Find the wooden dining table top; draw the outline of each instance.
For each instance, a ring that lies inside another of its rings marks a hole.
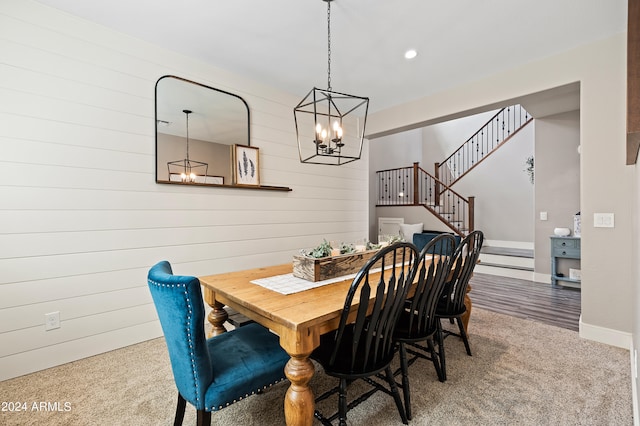
[[[314,339],[327,332],[337,329],[340,316],[344,307],[345,297],[352,282],[352,277],[337,282],[290,294],[282,294],[250,282],[258,279],[292,273],[293,268],[291,263],[199,277],[205,291],[205,299],[211,299],[228,306],[279,334],[283,348],[288,351],[303,351],[315,348],[319,342],[319,339],[312,348],[301,348],[298,341],[295,348],[290,348],[286,341],[282,341],[282,337],[293,332],[308,334],[308,329],[313,329]]]

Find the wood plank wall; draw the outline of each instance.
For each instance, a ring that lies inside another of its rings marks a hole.
[[[299,164],[292,109],[300,99],[211,66],[76,18],[29,0],[2,0],[0,10],[0,212],[0,381],[162,335],[146,285],[146,272],[153,263],[165,259],[171,261],[177,274],[201,275],[292,261],[292,254],[328,239],[350,241],[367,236],[368,177],[366,159],[340,167],[304,165]],[[169,73],[243,96],[251,108],[251,144],[260,147],[261,183],[293,187],[293,192],[282,192],[161,185],[155,184],[154,91],[156,79]],[[45,313],[60,311],[61,329],[44,330]]]
[[[628,0],[627,60],[627,164],[635,164],[637,160],[638,152],[640,148],[640,0]]]

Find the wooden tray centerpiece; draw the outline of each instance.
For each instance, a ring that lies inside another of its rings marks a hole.
[[[377,253],[381,246],[369,243],[364,246],[355,246],[347,244],[341,244],[340,249],[332,248],[330,244],[325,240],[321,245],[312,250],[308,253],[304,252],[299,255],[294,255],[293,260],[293,276],[314,282],[357,273],[367,261]]]

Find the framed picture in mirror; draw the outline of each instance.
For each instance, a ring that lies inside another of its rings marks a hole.
[[[234,171],[234,184],[239,185],[247,185],[256,186],[260,185],[259,172],[259,148],[245,145],[235,144],[232,147],[232,168]]]

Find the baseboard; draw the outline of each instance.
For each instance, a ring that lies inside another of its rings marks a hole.
[[[551,276],[550,274],[536,273],[534,271],[534,281],[536,282],[548,284],[551,284]]]
[[[534,242],[507,241],[497,240],[485,240],[483,245],[495,247],[514,248],[523,249],[527,249],[534,250]]]
[[[632,342],[632,333],[623,332],[589,324],[584,323],[581,314],[579,324],[579,337],[595,341],[617,347],[624,349],[629,349]]]
[[[631,376],[632,388],[632,394],[633,416],[635,426],[640,426],[640,416],[638,404],[637,383],[637,370],[636,351],[633,339],[633,337],[631,338],[630,353]]]
[[[65,342],[7,356],[1,359],[3,364],[0,370],[0,382],[6,380],[54,367],[81,359],[86,358],[156,338],[161,337],[163,333],[158,320],[136,325]]]

